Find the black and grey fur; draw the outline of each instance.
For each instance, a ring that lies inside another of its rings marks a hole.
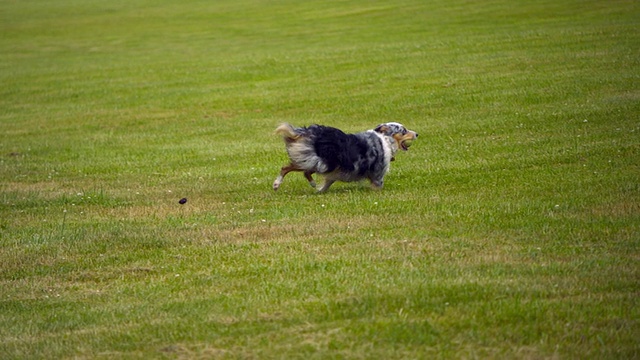
[[[278,190],[284,178],[290,171],[301,171],[312,187],[317,187],[311,174],[318,173],[324,176],[325,181],[319,192],[325,192],[335,181],[343,181],[348,182],[369,179],[374,189],[381,189],[383,185],[383,180],[398,149],[407,150],[413,140],[419,135],[415,132],[407,130],[402,124],[393,122],[379,125],[375,129],[353,134],[347,134],[336,128],[319,125],[298,128],[286,123],[282,124],[276,129],[276,134],[282,134],[290,160],[290,165],[284,166],[273,184],[273,189]]]

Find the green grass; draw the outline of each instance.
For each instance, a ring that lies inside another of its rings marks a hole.
[[[640,4],[636,1],[414,1],[123,1],[0,1],[0,320],[0,355],[4,358],[640,358]],[[324,195],[315,194],[301,175],[290,175],[275,194],[270,184],[287,160],[282,142],[272,131],[283,120],[300,126],[316,122],[356,132],[389,120],[399,121],[421,134],[409,152],[399,154],[381,192],[371,191],[365,183],[337,183]]]

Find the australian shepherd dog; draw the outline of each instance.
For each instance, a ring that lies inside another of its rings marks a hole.
[[[295,127],[286,123],[281,124],[275,131],[283,137],[290,161],[288,165],[282,167],[280,172],[273,184],[273,189],[278,190],[285,176],[292,171],[302,172],[312,187],[317,188],[312,175],[318,173],[324,177],[325,181],[318,191],[323,193],[336,181],[350,182],[365,179],[370,180],[372,188],[380,190],[383,186],[383,179],[389,169],[390,162],[394,160],[396,152],[400,149],[406,151],[412,143],[418,136],[416,132],[408,130],[401,124],[394,122],[379,125],[375,129],[353,134],[347,134],[336,128],[319,125],[312,125],[308,127]]]

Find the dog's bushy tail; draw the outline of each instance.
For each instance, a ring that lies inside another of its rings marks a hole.
[[[294,141],[298,139],[301,135],[296,132],[295,128],[291,125],[287,123],[282,123],[275,129],[275,133],[283,136],[284,139],[290,141]]]

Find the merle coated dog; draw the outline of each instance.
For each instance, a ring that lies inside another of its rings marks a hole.
[[[383,188],[383,179],[389,169],[390,162],[394,160],[396,152],[400,149],[406,151],[412,143],[418,136],[416,132],[408,130],[401,124],[394,122],[378,125],[375,129],[353,134],[347,134],[336,128],[319,125],[312,125],[308,127],[295,127],[285,122],[276,128],[275,132],[283,137],[290,160],[290,164],[282,167],[280,173],[273,183],[273,189],[278,190],[284,178],[289,172],[296,171],[302,172],[312,187],[317,188],[312,176],[316,172],[325,178],[324,185],[317,191],[324,192],[336,181],[348,182],[369,179],[373,189],[379,189]]]

